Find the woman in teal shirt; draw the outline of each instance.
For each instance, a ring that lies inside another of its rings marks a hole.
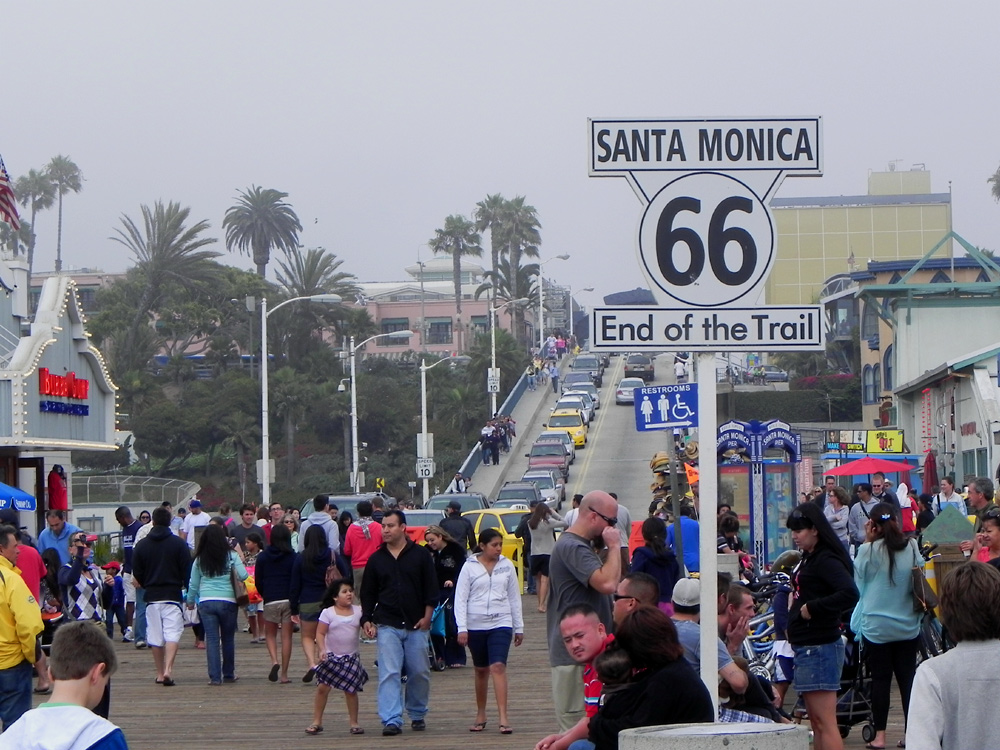
[[[899,687],[905,720],[909,707],[911,689],[915,672],[921,616],[914,611],[910,572],[913,567],[924,565],[914,542],[903,535],[900,525],[898,506],[881,501],[873,507],[866,523],[866,541],[860,548],[854,562],[855,579],[860,592],[860,599],[851,622],[852,630],[861,637],[872,678],[872,707],[876,736],[868,747],[884,749],[891,679],[894,673]]]
[[[187,608],[192,609],[197,605],[200,619],[205,629],[206,649],[210,685],[220,685],[224,682],[235,682],[235,636],[237,625],[237,603],[231,576],[233,570],[239,580],[246,580],[248,573],[239,555],[231,549],[225,528],[216,524],[209,524],[204,528],[196,550],[187,597]]]

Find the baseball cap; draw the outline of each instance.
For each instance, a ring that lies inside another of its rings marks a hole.
[[[19,516],[17,511],[12,508],[5,508],[0,511],[0,523],[17,527],[19,526]]]
[[[700,605],[700,581],[692,578],[683,578],[678,580],[674,587],[672,595],[672,602],[677,605],[684,607],[695,607]]]
[[[195,498],[190,501],[189,506],[193,508],[196,507],[202,507],[202,505],[201,501],[196,498]]]
[[[456,500],[453,500],[448,503],[448,510],[461,510],[462,506],[460,502]]]
[[[117,572],[121,570],[121,564],[117,561],[111,561],[100,567],[104,570],[113,570]]]

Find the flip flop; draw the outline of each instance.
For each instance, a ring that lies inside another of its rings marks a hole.
[[[312,682],[316,671],[316,667],[311,667],[305,674],[302,678],[302,683],[307,683]]]
[[[475,733],[479,733],[484,731],[487,725],[487,721],[481,721],[483,722],[478,722],[469,728],[469,731]]]
[[[311,735],[317,735],[325,730],[322,725],[313,724],[304,730],[306,734]]]
[[[268,680],[273,683],[273,682],[277,682],[278,678],[279,670],[280,669],[279,664],[274,664],[271,669],[268,675]]]
[[[33,692],[34,694],[43,695],[49,695],[52,691],[52,687],[50,686],[46,688],[41,688],[39,687],[34,689]]]
[[[350,735],[363,735],[365,732],[364,728],[359,726],[357,727],[350,727]]]
[[[508,725],[499,725],[499,730],[501,734],[505,735],[509,735],[513,733],[513,729]]]
[[[176,684],[174,680],[170,677],[165,677],[163,681],[160,684],[167,687],[173,686]]]

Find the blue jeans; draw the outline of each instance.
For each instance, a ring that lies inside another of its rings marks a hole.
[[[594,750],[595,746],[593,742],[588,739],[575,740],[569,747],[568,750]]]
[[[212,683],[221,683],[222,679],[231,679],[235,677],[235,636],[237,625],[237,605],[233,602],[217,601],[211,600],[198,603],[198,609],[201,622],[204,627],[209,678]]]
[[[0,721],[2,721],[3,729],[7,728],[32,708],[33,665],[25,659],[19,664],[8,669],[0,670]]]
[[[136,641],[146,641],[146,628],[147,624],[146,613],[146,605],[144,589],[140,588],[136,588],[136,596],[134,616],[134,637]]]
[[[405,709],[411,721],[423,720],[428,710],[430,686],[430,672],[428,656],[428,631],[400,629],[379,625],[377,635],[377,651],[379,678],[377,698],[379,716],[383,725],[401,726],[404,705],[401,678],[402,670],[405,664],[407,679],[405,690]]]

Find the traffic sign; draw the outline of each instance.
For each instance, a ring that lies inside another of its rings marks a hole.
[[[500,368],[488,368],[488,376],[487,393],[500,393]]]
[[[416,474],[419,479],[428,479],[434,476],[435,470],[434,460],[430,458],[418,458],[416,464]]]
[[[634,407],[636,427],[639,432],[697,426],[697,383],[656,386],[639,388],[634,389]]]
[[[822,347],[825,327],[821,306],[816,305],[801,306],[771,306],[707,309],[622,306],[618,307],[596,307],[592,309],[592,350],[626,351],[648,349],[658,351],[670,350],[745,351],[813,351]]]

